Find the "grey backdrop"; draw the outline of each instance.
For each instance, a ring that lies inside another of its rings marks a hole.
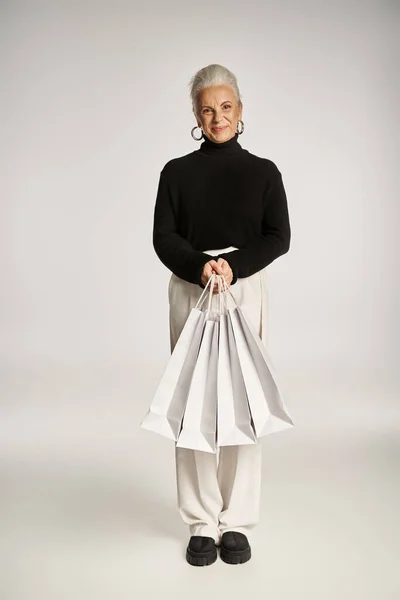
[[[398,66],[399,3],[395,2],[201,2],[41,2],[31,1],[1,2],[1,226],[2,260],[1,327],[2,391],[0,428],[4,532],[4,598],[166,598],[203,597],[204,585],[223,592],[232,586],[231,597],[264,586],[272,598],[354,598],[398,597],[399,582],[390,567],[398,549],[394,525],[398,498],[399,366],[399,251],[396,236],[399,219]],[[252,153],[272,159],[284,175],[292,227],[291,251],[269,267],[271,310],[270,353],[279,372],[296,429],[264,440],[263,518],[258,527],[252,561],[238,569],[219,563],[200,573],[184,562],[187,529],[177,514],[173,444],[139,428],[169,355],[167,290],[170,272],[160,263],[152,248],[152,219],[159,173],[166,161],[199,147],[189,135],[194,123],[188,92],[188,80],[199,68],[216,61],[236,73],[243,98],[245,131],[238,142]]]

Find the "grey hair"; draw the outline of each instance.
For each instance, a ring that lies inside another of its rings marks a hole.
[[[223,84],[228,85],[232,88],[238,105],[242,105],[241,97],[238,86],[236,76],[224,66],[217,64],[211,64],[201,69],[191,78],[189,83],[190,91],[190,95],[192,102],[193,112],[197,117],[198,111],[198,98],[199,94],[202,89],[210,86]]]

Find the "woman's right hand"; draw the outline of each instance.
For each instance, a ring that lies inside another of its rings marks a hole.
[[[224,277],[224,271],[220,264],[215,261],[213,259],[205,263],[201,277],[201,281],[204,286],[206,286],[208,281],[212,274],[216,273]],[[213,290],[213,294],[218,294],[218,280],[219,279],[215,278]]]

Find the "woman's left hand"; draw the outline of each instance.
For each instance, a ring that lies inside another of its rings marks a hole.
[[[233,273],[228,261],[222,258],[218,258],[217,263],[218,264],[219,264],[226,283],[229,288],[233,278]],[[214,288],[213,293],[218,293],[218,284],[217,277],[214,284]],[[213,270],[213,273],[215,273],[215,270]]]

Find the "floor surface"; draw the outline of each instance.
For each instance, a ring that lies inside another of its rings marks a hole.
[[[1,406],[1,599],[6,600],[55,600],[202,599],[206,597],[265,598],[276,600],[398,600],[400,596],[399,555],[399,397],[390,385],[385,389],[353,383],[337,385],[295,379],[286,381],[295,428],[263,438],[262,519],[252,534],[252,559],[244,565],[228,565],[219,560],[209,567],[191,567],[184,558],[189,534],[177,511],[173,443],[138,426],[147,409],[147,401],[138,397],[131,373],[94,374],[80,373],[29,374],[9,380],[7,399]],[[149,379],[145,395],[152,386]]]

